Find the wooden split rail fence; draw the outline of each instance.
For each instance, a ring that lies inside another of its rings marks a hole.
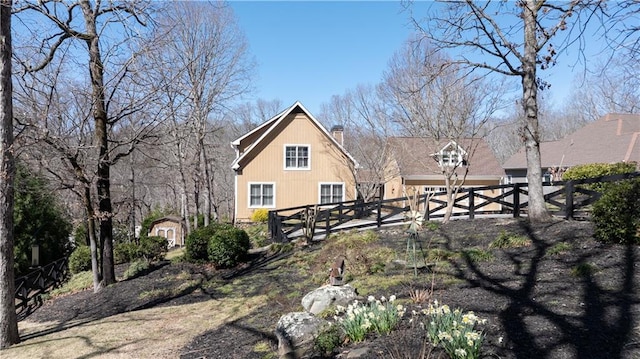
[[[30,314],[42,304],[42,295],[61,285],[66,280],[68,273],[68,257],[64,257],[54,262],[50,263],[16,279],[15,282],[15,303],[18,320],[22,320]]]
[[[367,202],[358,200],[317,205],[307,205],[269,211],[268,224],[271,238],[277,242],[286,242],[294,238],[304,236],[310,213],[316,218],[312,233],[307,235],[311,237],[318,235],[327,235],[339,230],[378,227],[405,222],[405,214],[410,210],[408,197],[397,198]],[[510,184],[479,187],[461,188],[454,201],[453,216],[472,219],[477,216],[504,215],[515,217],[526,215],[528,204],[528,193],[527,182]],[[543,183],[545,191],[544,199],[550,212],[554,215],[568,219],[583,219],[589,217],[590,206],[601,196],[600,192],[589,188],[589,184],[620,181],[640,176],[640,172],[586,179]],[[419,201],[426,220],[442,218],[447,206],[446,200],[442,199],[444,192],[420,195]]]

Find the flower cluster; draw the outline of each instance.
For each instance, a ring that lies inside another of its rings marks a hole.
[[[396,297],[392,296],[387,300],[384,296],[378,299],[370,295],[366,303],[355,301],[347,307],[338,306],[336,312],[339,315],[345,313],[342,317],[335,316],[334,318],[339,324],[348,338],[353,342],[358,342],[363,341],[368,333],[375,332],[381,334],[389,334],[396,326],[405,312],[405,308],[401,305],[394,304]]]
[[[442,346],[451,358],[456,359],[474,359],[479,357],[482,343],[484,339],[484,334],[480,331],[473,330],[477,324],[486,324],[486,319],[481,319],[472,312],[463,313],[460,309],[451,310],[447,305],[438,306],[437,300],[422,312],[429,317],[429,322],[426,326],[427,332],[433,344]]]

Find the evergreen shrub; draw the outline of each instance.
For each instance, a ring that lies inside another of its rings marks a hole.
[[[209,239],[219,230],[227,228],[232,228],[234,227],[228,224],[213,223],[205,227],[200,227],[189,234],[186,239],[185,244],[186,249],[185,250],[186,259],[190,262],[203,262],[208,260],[208,247]]]
[[[611,175],[630,173],[636,172],[636,162],[619,162],[617,163],[596,163],[573,166],[566,171],[562,177],[564,181],[584,179],[594,178]],[[584,185],[585,188],[601,192],[605,190],[610,183],[595,183]]]
[[[128,263],[140,258],[140,249],[139,245],[133,242],[122,242],[114,244],[114,254],[115,264]]]
[[[90,248],[87,246],[79,246],[72,252],[69,258],[69,269],[72,274],[76,274],[84,271],[91,270],[91,257]]]
[[[208,243],[208,259],[217,267],[224,268],[233,267],[245,259],[251,246],[251,243],[249,237],[245,231],[234,227],[217,230]]]
[[[592,213],[594,228],[594,235],[597,240],[604,242],[626,244],[639,244],[640,240],[638,230],[640,227],[640,179],[636,179],[621,181],[609,185],[600,199],[594,203]]]
[[[140,239],[140,250],[142,257],[149,261],[157,261],[163,259],[166,254],[168,250],[168,242],[165,237],[157,236],[145,236]]]

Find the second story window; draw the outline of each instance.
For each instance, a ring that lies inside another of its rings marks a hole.
[[[438,162],[439,166],[444,167],[453,167],[462,166],[466,165],[465,157],[467,153],[459,146],[453,141],[452,141],[443,148],[436,154],[432,155],[434,159]]]
[[[310,169],[310,151],[308,145],[285,145],[285,169]]]

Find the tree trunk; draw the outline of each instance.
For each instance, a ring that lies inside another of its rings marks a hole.
[[[90,188],[88,183],[86,182],[83,196],[83,200],[87,217],[87,231],[89,238],[89,242],[91,257],[91,262],[93,283],[94,293],[97,293],[101,288],[101,282],[102,278],[98,258],[98,248],[95,234],[96,232],[94,213],[91,198]]]
[[[522,78],[524,121],[521,129],[526,152],[528,189],[528,219],[535,222],[548,220],[550,216],[545,203],[542,182],[541,163],[539,142],[537,94],[536,62],[538,41],[536,37],[537,5],[534,0],[527,0],[523,7],[524,34],[525,38],[524,45],[524,57],[522,63],[523,74]]]
[[[12,145],[13,141],[13,123],[11,63],[12,58],[11,17],[12,0],[2,0],[0,4],[0,153],[2,157],[0,161],[0,349],[6,348],[19,342],[19,337],[15,304],[14,251],[13,222],[13,183],[15,171]]]
[[[100,243],[102,248],[102,266],[103,284],[108,285],[116,282],[114,269],[113,246],[112,204],[110,194],[110,164],[107,125],[108,120],[106,111],[103,72],[103,68],[95,19],[97,15],[93,13],[89,1],[83,0],[81,5],[89,38],[86,42],[89,50],[89,67],[92,87],[93,109],[93,114],[95,125],[95,138],[99,153],[97,177],[98,213]]]

